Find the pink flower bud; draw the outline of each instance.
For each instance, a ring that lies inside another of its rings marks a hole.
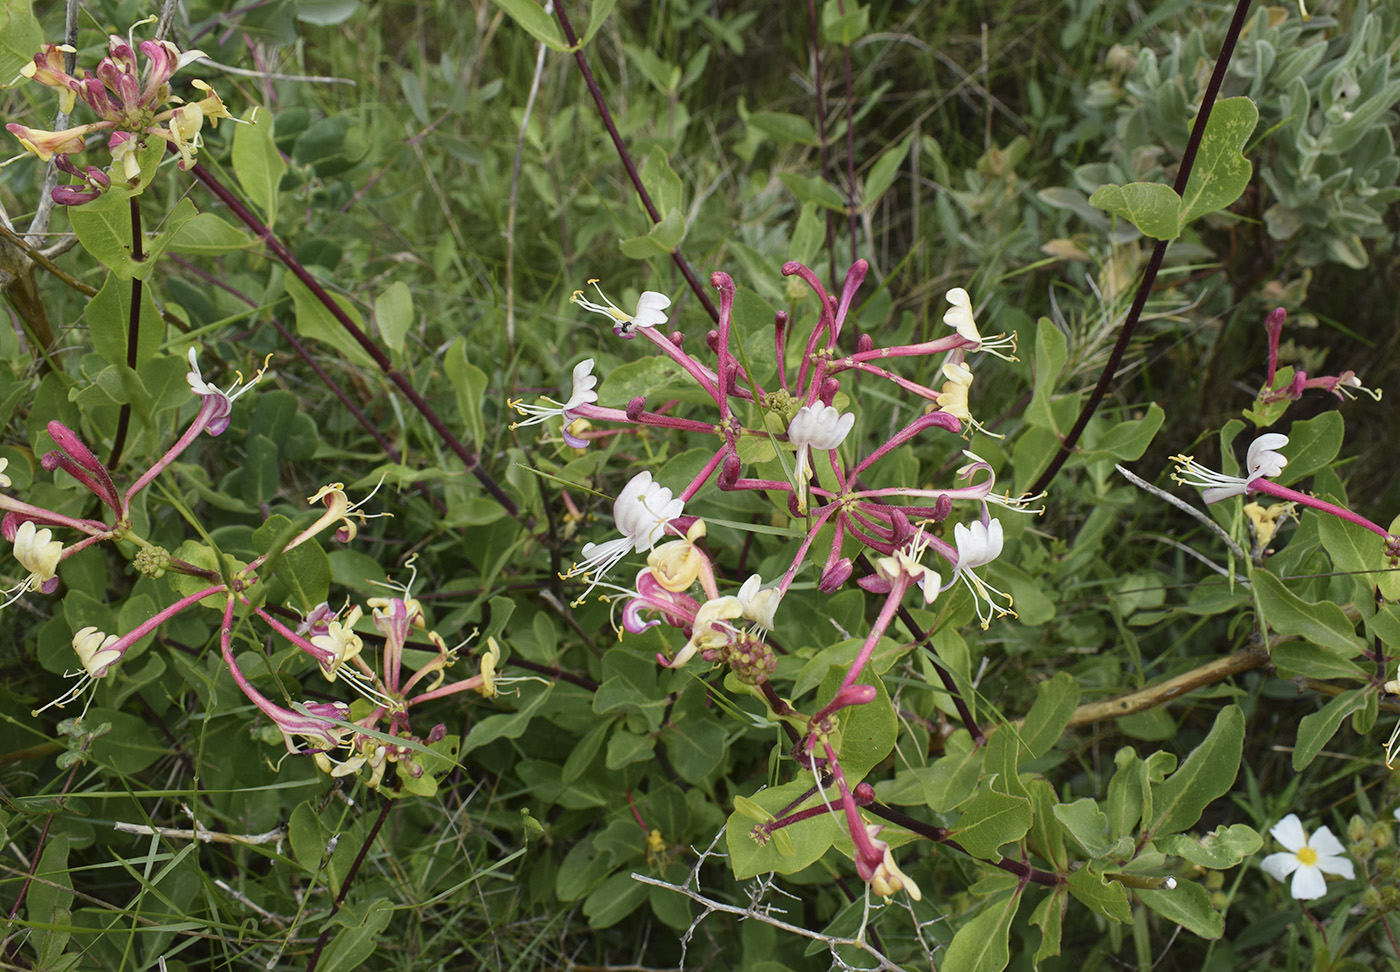
[[[853,572],[853,564],[850,558],[843,558],[825,570],[819,579],[818,590],[823,593],[831,593],[843,586]]]
[[[706,346],[711,352],[718,353],[719,345],[719,332],[715,329],[710,329],[706,335]]]
[[[853,789],[852,794],[855,801],[858,806],[866,806],[875,801],[876,795],[873,786],[867,782],[861,782]]]
[[[681,348],[683,340],[683,334],[679,330],[673,332],[670,336],[671,343],[677,348]]]
[[[721,489],[729,490],[734,489],[742,470],[742,464],[737,454],[729,453],[722,462],[718,482]]]
[[[625,409],[628,419],[632,421],[638,421],[644,411],[646,402],[645,397],[639,395],[630,400]]]
[[[860,353],[867,353],[874,349],[874,344],[873,339],[868,333],[864,333],[859,336],[857,343],[857,351]]]

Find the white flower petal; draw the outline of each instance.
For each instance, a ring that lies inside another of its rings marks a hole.
[[[668,318],[665,312],[672,302],[666,295],[653,291],[646,291],[640,295],[635,313],[633,317],[633,323],[639,327],[649,327],[664,324]]]
[[[1290,889],[1290,893],[1293,898],[1300,900],[1310,900],[1322,897],[1326,894],[1326,880],[1321,871],[1315,866],[1305,865],[1299,867],[1294,874]]]
[[[1307,835],[1297,815],[1290,813],[1279,821],[1275,826],[1270,829],[1270,834],[1283,846],[1289,851],[1296,852],[1307,845]]]
[[[1314,832],[1307,844],[1322,857],[1332,857],[1345,854],[1345,847],[1330,831],[1328,827],[1324,825]]]
[[[1295,854],[1291,852],[1279,852],[1267,856],[1261,864],[1262,870],[1277,880],[1283,880],[1300,866],[1300,862]]]
[[[1319,856],[1315,866],[1321,871],[1351,880],[1355,878],[1354,864],[1348,858],[1340,856]]]

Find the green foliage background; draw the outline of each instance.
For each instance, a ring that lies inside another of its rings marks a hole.
[[[700,666],[671,673],[654,663],[676,634],[614,637],[607,603],[568,607],[578,589],[558,579],[584,542],[610,536],[611,497],[643,467],[671,486],[686,482],[713,448],[705,438],[626,433],[570,450],[552,427],[511,430],[507,398],[553,395],[574,362],[595,357],[603,405],[698,398],[672,371],[567,302],[592,277],[627,307],[643,289],[671,295],[673,324],[697,350],[711,321],[669,257],[735,277],[738,333],[756,372],[773,371],[773,310],[810,322],[816,307],[779,272],[793,258],[836,280],[855,256],[872,262],[855,325],[886,344],[939,337],[949,287],[971,292],[984,332],[1015,331],[1022,362],[980,364],[973,413],[1007,438],[973,445],[1017,491],[1037,480],[1104,366],[1153,240],[1089,202],[1101,185],[1170,184],[1232,8],[1174,1],[1143,11],[1089,1],[829,4],[817,12],[824,119],[818,119],[811,24],[802,6],[598,3],[567,8],[620,135],[663,219],[647,218],[554,21],[529,0],[493,3],[276,0],[258,5],[182,4],[172,38],[242,72],[193,67],[250,126],[209,130],[200,158],[341,301],[519,509],[512,516],[315,299],[199,183],[167,166],[143,197],[150,260],[131,262],[115,196],[54,217],[80,240],[37,285],[56,343],[42,353],[26,306],[10,291],[15,327],[0,329],[0,443],[17,495],[80,515],[88,498],[36,466],[56,417],[107,455],[123,402],[135,415],[120,474],[133,479],[179,434],[191,411],[182,352],[194,340],[228,374],[274,353],[275,380],[238,402],[229,431],[196,447],[138,512],[141,528],[173,550],[195,539],[186,510],[225,554],[251,560],[324,482],[340,481],[393,515],[281,566],[269,597],[298,608],[373,596],[416,555],[416,594],[447,641],[499,639],[520,681],[496,701],[445,701],[434,713],[461,746],[434,789],[393,801],[288,757],[221,666],[214,613],[184,614],[127,657],[85,720],[111,726],[76,763],[55,758],[81,745],[29,710],[59,694],[77,627],[127,631],[178,596],[107,549],[64,562],[57,596],[29,595],[2,614],[0,821],[7,839],[0,904],[24,900],[4,961],[42,969],[305,967],[341,969],[676,967],[698,905],[633,873],[681,884],[707,847],[698,886],[715,902],[786,907],[785,921],[838,938],[857,931],[864,903],[843,830],[828,819],[793,828],[798,858],[717,836],[742,796],[772,812],[805,787],[758,704]],[[1227,468],[1265,370],[1264,314],[1287,306],[1286,360],[1317,375],[1355,369],[1369,387],[1396,385],[1396,305],[1396,4],[1337,2],[1304,22],[1294,6],[1255,9],[1220,96],[1251,98],[1259,123],[1230,144],[1253,168],[1230,208],[1167,209],[1168,258],[1117,380],[1035,519],[1005,517],[1009,547],[990,575],[1021,613],[980,632],[965,594],[914,612],[985,725],[1008,725],[975,750],[923,654],[903,634],[875,658],[886,703],[850,776],[985,858],[1028,856],[1069,881],[1051,892],[922,840],[901,849],[925,900],[879,913],[870,942],[903,968],[1399,968],[1384,920],[1400,902],[1390,813],[1400,801],[1377,737],[1389,731],[1399,617],[1373,539],[1308,512],[1278,538],[1265,565],[1239,563],[1198,523],[1124,481],[1115,462],[1170,490],[1168,456],[1182,451]],[[1295,443],[1282,483],[1335,497],[1386,525],[1400,500],[1390,399],[1345,406],[1316,392],[1280,421]],[[783,601],[778,681],[793,699],[828,699],[874,611],[854,585],[828,598],[807,584]],[[1365,876],[1312,906],[1326,938],[1255,864],[1268,828],[1289,811],[1342,836],[1360,818]],[[711,548],[735,576],[782,573],[797,530],[776,502],[712,490],[687,509],[709,519]],[[686,942],[686,966],[772,972],[830,966],[827,948],[751,918],[711,913]],[[966,442],[948,436],[902,449],[871,471],[871,485],[947,482]],[[242,628],[238,650],[265,691],[325,692],[314,671]],[[1234,657],[1250,663],[1128,715],[1083,708]],[[919,407],[868,383],[853,441],[876,445]],[[145,4],[97,2],[83,8],[80,60],[149,12]],[[5,168],[0,200],[17,226],[38,201],[44,168],[28,157]],[[5,118],[42,128],[52,120],[52,91],[21,82],[0,93]],[[114,822],[245,835],[286,831],[259,845],[113,832]],[[4,80],[28,58],[27,3],[8,0]],[[138,367],[125,369],[131,276],[146,278]],[[314,362],[365,412],[378,442],[316,375]],[[1238,500],[1210,511],[1248,549]],[[1109,879],[1176,875],[1178,896]],[[62,7],[35,5],[43,38],[61,37]],[[747,880],[776,868],[790,899]]]

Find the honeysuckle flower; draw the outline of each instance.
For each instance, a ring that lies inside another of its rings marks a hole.
[[[191,82],[205,97],[188,104],[173,96],[169,80],[172,74],[205,54],[201,51],[182,52],[168,41],[145,41],[137,45],[133,38],[111,35],[108,55],[81,82],[63,70],[63,54],[73,49],[46,44],[20,72],[27,78],[58,89],[63,113],[70,113],[80,98],[99,116],[99,121],[58,132],[37,131],[14,123],[6,126],[27,149],[44,159],[82,151],[86,134],[109,133],[108,145],[114,168],[133,189],[138,185],[141,173],[137,152],[149,134],[173,144],[181,156],[180,169],[192,164],[204,121],[214,126],[219,119],[231,117],[216,94],[201,80]],[[86,188],[56,187],[54,200],[67,205],[80,205],[95,198],[107,188],[109,180],[87,176]],[[144,74],[139,70],[135,51],[139,50],[148,60]]]
[[[191,371],[185,376],[192,392],[203,399],[204,407],[211,413],[204,430],[212,436],[217,436],[227,429],[230,423],[233,402],[253,387],[265,375],[272,355],[268,354],[260,368],[246,383],[241,371],[235,371],[236,379],[230,389],[226,392],[204,381],[198,363],[195,349],[191,347],[187,352]]]
[[[11,481],[8,476],[4,474],[4,470],[7,468],[9,460],[0,456],[0,488],[8,488],[12,486]]]
[[[82,694],[87,687],[106,675],[136,639],[135,633],[125,636],[107,635],[96,627],[88,626],[82,628],[73,635],[72,644],[82,666],[81,672],[67,675],[80,674],[78,681],[62,695],[30,714],[35,715],[52,707],[61,708]]]
[[[946,292],[945,298],[952,306],[944,313],[944,323],[954,328],[963,339],[976,345],[975,350],[985,351],[1009,361],[1017,360],[1014,355],[1015,346],[1015,336],[999,335],[993,338],[984,340],[976,323],[969,294],[964,288],[953,288]]]
[[[580,406],[597,402],[599,396],[595,390],[599,379],[591,373],[595,363],[594,359],[588,358],[575,365],[572,372],[571,396],[562,404],[546,398],[542,401],[549,402],[551,407],[524,404],[522,400],[518,399],[508,401],[508,406],[527,418],[511,424],[511,429],[542,423],[557,416],[564,418],[563,438],[572,448],[583,448],[588,445],[588,441],[571,434],[569,427],[579,417],[573,413]]]
[[[855,413],[842,413],[833,405],[803,405],[795,414],[789,424],[787,432],[789,441],[797,446],[795,461],[799,510],[805,511],[806,489],[810,475],[807,467],[810,449],[830,450],[839,447],[851,430],[855,421]]]
[[[613,510],[614,522],[622,536],[602,543],[587,543],[582,550],[582,560],[571,567],[563,578],[582,576],[590,579],[589,586],[575,603],[581,603],[612,567],[630,553],[648,551],[664,533],[667,523],[683,514],[684,500],[673,498],[671,490],[653,481],[650,471],[643,471],[632,478],[615,501]]]
[[[874,565],[879,578],[891,585],[900,576],[911,579],[919,586],[926,604],[933,601],[942,588],[941,574],[920,562],[922,554],[927,547],[920,534],[912,544],[900,546],[890,555],[877,558]]]
[[[627,339],[635,338],[635,329],[652,327],[666,323],[668,318],[665,312],[672,302],[666,295],[653,291],[645,291],[639,297],[635,312],[630,315],[620,309],[601,291],[597,278],[589,279],[588,284],[594,287],[604,303],[600,304],[586,298],[582,290],[573,291],[570,300],[587,310],[603,314],[612,320],[614,333],[618,336]]]
[[[740,587],[737,597],[740,602],[742,616],[763,630],[770,631],[774,628],[776,611],[782,599],[783,593],[778,587],[762,588],[761,576],[755,572]]]
[[[960,579],[966,584],[974,599],[975,608],[983,629],[988,629],[993,614],[999,616],[1016,613],[1011,609],[1014,602],[1010,595],[995,588],[974,573],[974,569],[992,563],[1003,550],[1003,529],[998,519],[989,519],[984,506],[982,518],[969,525],[960,523],[955,526],[954,533],[958,556],[953,577],[942,589],[952,587]],[[993,595],[1006,599],[1006,608],[997,603]],[[984,613],[983,604],[989,609]]]
[[[698,541],[706,535],[706,528],[703,520],[697,519],[691,526],[683,539],[669,541],[654,548],[648,556],[648,564],[656,581],[669,591],[679,593],[687,591],[704,574],[713,576],[708,558],[698,545]]]
[[[921,901],[921,892],[916,883],[900,870],[893,858],[892,851],[888,843],[878,839],[878,834],[884,829],[884,825],[866,824],[867,835],[876,849],[882,851],[881,861],[866,879],[874,892],[883,897],[890,897],[902,889],[915,901]]]
[[[1181,484],[1203,488],[1203,500],[1209,505],[1227,498],[1248,493],[1254,480],[1276,477],[1287,464],[1287,459],[1277,451],[1288,444],[1288,437],[1277,432],[1258,436],[1251,444],[1247,452],[1247,475],[1243,477],[1230,476],[1207,469],[1194,461],[1193,457],[1182,455],[1172,456],[1177,468],[1171,479]]]
[[[1271,828],[1270,833],[1286,850],[1267,856],[1261,864],[1262,870],[1280,882],[1291,874],[1290,895],[1297,900],[1310,900],[1322,897],[1326,892],[1326,880],[1323,874],[1333,874],[1349,880],[1355,877],[1353,862],[1343,856],[1345,848],[1324,824],[1309,838],[1297,815],[1290,813]]]
[[[96,627],[90,626],[81,629],[74,635],[72,645],[88,676],[95,680],[102,678],[123,655],[125,651],[112,648],[121,639],[116,635],[106,635]]]
[[[38,589],[48,594],[57,586],[56,569],[64,551],[62,542],[52,539],[52,531],[48,529],[37,529],[33,521],[26,520],[17,529],[13,543],[13,555],[30,574],[21,585],[24,591]]]
[[[488,637],[487,642],[487,647],[480,660],[480,670],[481,682],[476,690],[485,698],[494,698],[498,693],[496,682],[496,674],[500,661],[501,650],[499,645],[493,637]]]
[[[1004,438],[999,434],[990,432],[970,415],[969,400],[969,392],[973,377],[972,370],[962,361],[948,361],[943,364],[941,370],[946,380],[939,391],[937,404],[938,409],[955,417],[977,431],[996,438]]]
[[[359,655],[363,648],[363,640],[353,630],[354,625],[362,615],[362,609],[356,604],[342,620],[333,620],[327,623],[325,633],[311,636],[310,640],[313,645],[328,653],[329,657],[320,662],[320,667],[323,675],[329,681],[334,682],[342,667]]]
[[[1280,521],[1290,516],[1296,516],[1296,506],[1292,503],[1277,503],[1266,508],[1256,502],[1245,503],[1243,511],[1251,527],[1256,545],[1261,551],[1266,549],[1277,531]]]
[[[668,663],[658,655],[658,661],[672,668],[681,667],[697,653],[719,650],[729,643],[738,630],[729,621],[743,616],[743,604],[738,597],[725,596],[706,601],[698,610],[692,626],[692,633],[685,646]]]

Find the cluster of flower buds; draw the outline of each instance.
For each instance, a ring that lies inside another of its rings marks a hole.
[[[96,72],[86,71],[81,81],[64,69],[65,56],[76,53],[72,47],[47,43],[21,71],[24,76],[59,91],[61,115],[68,116],[80,100],[98,116],[98,121],[56,131],[39,130],[15,123],[5,126],[30,151],[46,162],[53,158],[59,170],[79,178],[79,183],[54,188],[53,199],[62,205],[80,205],[96,199],[114,183],[136,190],[144,184],[139,153],[152,135],[177,150],[182,170],[194,162],[204,122],[215,128],[220,119],[232,118],[217,94],[202,79],[190,82],[203,96],[187,102],[173,94],[169,79],[177,70],[206,55],[198,50],[182,52],[169,41],[141,41],[110,35],[107,55],[99,63]],[[96,166],[78,167],[68,156],[84,152],[88,136],[104,136],[111,163],[107,172]],[[144,72],[138,64],[137,51],[146,58]]]
[[[820,308],[794,369],[789,367],[790,320],[780,311],[773,324],[777,375],[766,387],[732,348],[736,286],[725,272],[710,276],[719,294],[718,326],[706,335],[707,360],[686,351],[681,332],[665,332],[670,299],[656,291],[643,291],[630,315],[596,288],[597,302],[576,291],[572,302],[608,318],[617,337],[648,340],[687,375],[713,404],[716,414],[702,418],[672,414],[675,401],[654,409],[640,396],[620,407],[602,407],[592,357],[575,364],[565,400],[531,405],[512,399],[522,427],[561,419],[565,444],[576,449],[618,432],[604,425],[718,436],[720,444],[691,481],[674,493],[643,470],[628,482],[612,507],[620,537],[584,546],[580,560],[561,576],[586,582],[577,604],[601,587],[608,600],[623,597],[621,630],[636,633],[663,623],[681,631],[686,643],[659,664],[673,668],[693,660],[725,665],[763,697],[774,715],[790,728],[798,761],[836,784],[856,849],[857,871],[879,894],[919,890],[895,865],[888,848],[861,820],[832,745],[840,709],[873,702],[878,690],[860,681],[871,657],[911,589],[925,605],[960,582],[971,592],[983,628],[996,616],[1013,614],[1011,597],[976,572],[1001,555],[1003,525],[988,512],[989,503],[1029,513],[1036,498],[998,495],[992,465],[969,451],[956,488],[873,487],[866,482],[872,465],[933,429],[968,436],[987,430],[970,415],[971,354],[984,351],[1013,361],[1014,339],[982,337],[966,290],[950,289],[944,321],[953,332],[933,340],[879,347],[868,333],[843,350],[842,336],[869,267],[863,259],[849,267],[840,294],[830,295],[814,272],[794,260],[782,272],[812,290]],[[778,662],[767,640],[782,602],[805,564],[813,563],[818,590],[829,594],[853,579],[860,558],[873,562],[859,586],[884,597],[883,607],[832,701],[805,720],[766,683]],[[779,498],[803,532],[785,572],[766,586],[756,573],[726,594],[714,561],[703,545],[705,523],[685,515],[685,505],[710,483],[725,491],[753,490]],[[874,379],[915,397],[919,407],[900,429],[859,458],[842,457],[859,416],[843,406],[855,392],[842,384]],[[746,475],[740,445],[746,437],[761,439],[783,471],[782,479]],[[607,572],[629,556],[646,554],[647,563],[629,589],[606,580]],[[917,363],[941,355],[938,387],[892,370],[901,361]],[[977,518],[951,526],[952,543],[939,536],[959,501],[976,503]],[[805,816],[834,810],[828,804],[769,822],[764,839]],[[926,556],[946,562],[943,571],[923,562]],[[822,553],[812,551],[819,536],[831,545]]]

